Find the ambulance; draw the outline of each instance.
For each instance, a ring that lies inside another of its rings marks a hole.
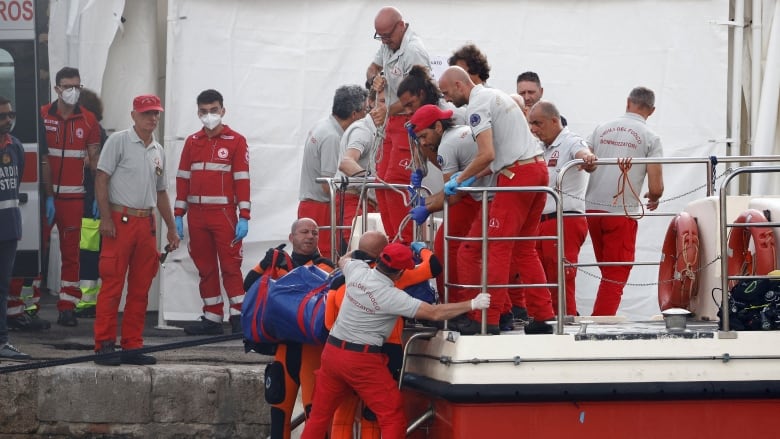
[[[48,1],[18,0],[0,0],[0,95],[9,98],[17,115],[16,122],[11,134],[20,139],[24,146],[26,162],[20,188],[20,205],[23,221],[23,236],[19,243],[13,271],[13,277],[36,277],[41,271],[41,247],[42,237],[41,210],[40,159],[38,145],[39,107],[48,101],[48,78],[41,74],[48,68],[47,54],[45,49]]]

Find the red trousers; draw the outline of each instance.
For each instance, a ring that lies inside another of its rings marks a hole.
[[[577,263],[580,250],[587,236],[588,230],[587,220],[583,217],[564,217],[563,221],[564,245],[564,259],[570,263]],[[551,240],[538,240],[537,245],[537,250],[543,265],[548,283],[556,283],[558,279],[557,241]],[[577,315],[575,291],[575,284],[577,267],[565,267],[566,315]],[[539,236],[557,236],[557,222],[555,218],[540,222]],[[550,289],[554,309],[557,314],[558,300],[558,287]]]
[[[466,237],[472,225],[481,212],[481,203],[467,195],[463,197],[456,203],[448,207],[447,216],[448,232],[451,237]],[[458,251],[463,241],[451,238],[447,243],[448,283],[453,284],[462,284],[458,276]],[[438,227],[434,242],[434,253],[438,255],[444,255],[444,225]],[[448,292],[448,301],[452,303],[467,300],[461,287],[449,287]],[[444,290],[444,272],[437,277],[437,288],[442,298]]]
[[[406,419],[403,409],[401,394],[386,365],[387,359],[385,354],[356,352],[341,349],[330,344],[326,344],[323,351],[320,369],[316,371],[316,379],[311,414],[306,423],[302,439],[324,439],[330,429],[332,417],[343,401],[355,392],[377,416],[383,439],[401,439],[406,437]]]
[[[393,116],[388,119],[385,142],[383,146],[382,173],[378,172],[379,177],[388,183],[409,185],[411,172],[407,167],[411,164],[411,157],[408,134],[404,125],[409,118],[405,116]],[[396,237],[402,221],[408,214],[411,207],[406,205],[404,196],[390,189],[380,189],[376,190],[380,213],[385,231],[391,241]],[[412,242],[412,235],[413,221],[409,221],[402,232],[402,239],[406,242]]]
[[[319,227],[319,237],[318,244],[320,255],[331,260],[332,258],[330,224],[330,203],[308,200],[304,200],[299,202],[298,210],[297,214],[299,218],[310,218],[314,220]]]
[[[81,299],[79,263],[80,255],[81,226],[84,207],[84,198],[63,198],[55,197],[55,223],[58,229],[61,260],[61,285],[57,305],[58,311],[73,310]]]
[[[635,257],[635,244],[638,224],[636,220],[623,216],[597,216],[595,217],[588,217],[587,221],[595,255],[597,262],[633,262]],[[600,266],[602,279],[597,294],[592,315],[603,315],[607,316],[616,314],[621,300],[624,286],[629,277],[633,265],[622,265],[618,266]],[[604,212],[595,210],[588,210],[588,212]]]
[[[96,351],[100,348],[101,342],[112,342],[117,339],[118,311],[126,278],[127,280],[127,293],[122,323],[121,346],[124,350],[143,347],[143,332],[148,300],[148,292],[153,279],[158,272],[159,254],[156,247],[155,228],[155,220],[153,215],[145,217],[126,216],[127,222],[123,224],[121,212],[112,212],[112,218],[116,228],[116,238],[103,237],[99,268],[102,279],[102,285],[97,299],[94,329]]]
[[[190,239],[189,244],[189,252],[199,273],[200,280],[199,287],[200,295],[203,301],[203,314],[208,320],[222,323],[224,309],[220,286],[220,270],[222,277],[222,282],[230,303],[230,315],[241,315],[244,292],[241,269],[242,259],[242,241],[233,244],[237,220],[236,207],[228,208],[205,209],[191,204],[187,214]]]
[[[488,263],[487,278],[489,285],[517,283],[522,284],[546,284],[546,277],[533,240],[495,240],[488,243],[488,261],[482,261],[481,242],[463,242],[458,254],[458,277],[466,284],[481,284],[482,262]],[[539,222],[546,199],[546,192],[497,192],[491,204],[488,219],[488,237],[538,237]],[[527,164],[510,166],[507,170],[515,174],[511,179],[502,173],[498,176],[497,187],[547,186],[549,178],[546,163],[542,160]],[[536,287],[523,289],[528,314],[538,320],[546,320],[554,317],[549,288]],[[507,300],[515,304],[522,301],[522,297],[511,298],[506,287],[489,289],[492,298],[490,307],[487,311],[487,324],[498,325],[500,314],[506,309]],[[473,237],[482,236],[482,218],[477,216],[468,234]],[[472,311],[468,316],[474,320],[481,321],[481,311]],[[469,288],[466,299],[474,298],[479,290]]]

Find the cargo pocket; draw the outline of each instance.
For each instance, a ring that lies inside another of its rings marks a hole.
[[[109,250],[104,247],[100,255],[99,264],[99,272],[102,277],[106,277],[115,276],[118,274],[119,270],[117,266],[118,262],[118,257],[113,249]]]

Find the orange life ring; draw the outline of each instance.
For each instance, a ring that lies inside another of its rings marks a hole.
[[[774,270],[776,263],[775,241],[772,228],[765,226],[751,226],[749,227],[735,227],[729,232],[728,245],[728,263],[727,270],[729,276],[765,275]],[[754,209],[748,209],[740,214],[734,223],[758,223],[769,222],[761,211]],[[738,281],[731,281],[728,286],[732,287]],[[750,242],[752,238],[754,252],[750,248]]]
[[[669,224],[662,249],[662,253],[658,275],[658,300],[661,311],[671,308],[680,308],[689,309],[691,301],[696,295],[698,291],[699,251],[698,227],[694,218],[686,212],[680,212]]]

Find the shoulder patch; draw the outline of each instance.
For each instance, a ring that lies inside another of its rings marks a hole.
[[[481,117],[479,115],[479,114],[474,113],[469,116],[469,122],[472,127],[478,126],[481,121]]]

